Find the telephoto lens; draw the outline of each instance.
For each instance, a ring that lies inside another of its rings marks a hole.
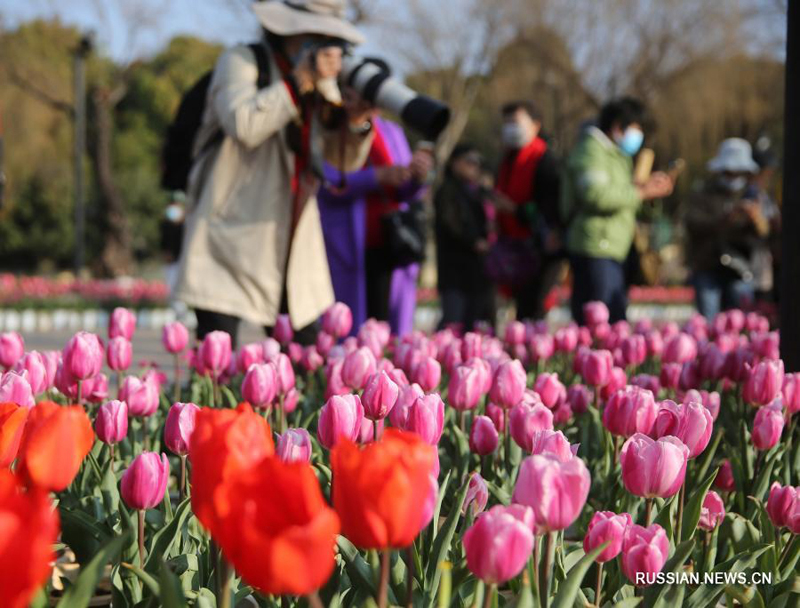
[[[381,60],[350,55],[344,58],[340,81],[343,85],[352,87],[365,99],[376,106],[394,113],[398,116],[411,128],[417,131],[428,139],[435,140],[446,127],[450,118],[450,108],[441,102],[416,92],[392,76],[388,65]]]

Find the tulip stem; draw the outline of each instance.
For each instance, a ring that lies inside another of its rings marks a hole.
[[[544,537],[543,558],[542,569],[540,573],[541,583],[540,590],[540,604],[541,608],[549,608],[549,602],[552,562],[555,545],[553,541],[553,532],[547,532]]]
[[[466,411],[462,409],[459,413],[459,422],[460,428],[462,432],[466,433]]]
[[[645,518],[645,527],[648,527],[650,524],[652,510],[653,500],[652,498],[646,498],[645,501],[646,505]]]
[[[115,455],[115,444],[111,443],[109,444],[110,452],[110,457],[111,469],[113,472],[113,466]]]
[[[77,383],[77,397],[78,403],[79,405],[83,405],[82,384],[83,380],[78,380]]]
[[[173,398],[173,402],[179,402],[181,393],[180,376],[180,357],[177,352],[174,356],[174,377]]]
[[[388,587],[390,568],[390,550],[387,549],[381,552],[380,557],[380,576],[378,590],[378,604],[379,608],[386,608],[388,604],[387,600],[388,596]]]
[[[218,596],[218,600],[217,604],[219,608],[231,608],[231,569],[230,565],[220,549],[218,553],[218,566],[219,570],[218,575],[219,579]]]
[[[144,542],[145,511],[141,508],[138,512],[138,542],[139,560],[139,564],[140,568],[144,568],[144,555],[145,551]]]
[[[413,544],[406,548],[407,562],[407,579],[406,602],[407,608],[413,608],[413,591],[415,572],[414,551]]]
[[[496,585],[492,584],[486,590],[483,604],[483,608],[491,608],[496,590]]]
[[[540,582],[539,561],[540,543],[540,539],[538,536],[534,536],[533,551],[532,561],[533,563],[533,572],[534,576],[532,582],[536,586],[537,592],[541,587]]]
[[[186,494],[186,461],[187,457],[185,454],[180,456],[181,466],[180,489],[180,493],[181,501],[185,500]]]
[[[682,528],[683,516],[685,497],[685,480],[681,487],[679,493],[679,498],[678,509],[676,523],[675,536],[678,540],[678,542],[682,541]]]
[[[315,591],[307,596],[306,596],[310,608],[325,608],[319,596],[318,592]]]
[[[120,400],[122,381],[122,371],[117,371],[116,373],[117,395],[117,399]]]
[[[595,592],[595,607],[598,608],[601,606],[602,582],[603,571],[604,563],[597,563],[597,576]]]

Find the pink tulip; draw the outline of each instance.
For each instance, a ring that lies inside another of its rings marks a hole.
[[[250,366],[245,375],[241,386],[242,398],[256,408],[265,408],[270,406],[274,400],[276,396],[278,388],[278,380],[276,366],[272,363],[255,363]]]
[[[702,453],[709,443],[713,430],[713,418],[710,412],[700,403],[696,402],[680,405],[668,400],[661,403],[652,430],[652,437],[657,438],[668,436],[674,436],[684,443],[689,450],[689,458],[693,459]]]
[[[526,333],[525,326],[522,322],[514,320],[508,324],[505,329],[505,342],[509,345],[516,345],[525,343]]]
[[[681,333],[671,338],[666,342],[662,356],[662,360],[667,363],[683,363],[693,360],[697,357],[697,342],[693,337],[685,333]]]
[[[598,563],[606,563],[621,553],[624,536],[628,527],[632,525],[631,516],[627,513],[618,514],[608,511],[597,511],[589,522],[583,544],[584,552],[588,553],[606,542],[610,543],[600,553],[595,560]]]
[[[315,344],[317,352],[323,357],[326,357],[331,350],[336,344],[336,339],[331,335],[325,332],[320,332],[317,336],[316,342]]]
[[[61,359],[62,355],[60,351],[52,350],[40,352],[43,359],[46,371],[46,388],[53,388],[55,381],[55,377],[58,369],[61,364]]]
[[[790,414],[794,414],[800,411],[800,373],[790,373],[785,375],[782,390],[783,403]]]
[[[89,379],[99,373],[102,369],[104,356],[103,348],[98,337],[94,334],[82,331],[77,333],[70,339],[63,352],[63,366],[71,378],[77,381]]]
[[[164,325],[162,332],[162,343],[166,351],[172,354],[178,354],[184,351],[188,345],[189,335],[188,329],[181,322],[175,321]]]
[[[417,398],[408,409],[408,414],[405,426],[406,431],[417,433],[423,440],[432,445],[437,445],[443,431],[444,419],[444,404],[439,395],[434,393]]]
[[[515,485],[512,500],[515,503],[527,505],[533,509],[537,534],[566,529],[577,519],[587,499],[591,481],[589,471],[581,459],[576,457],[562,462],[553,454],[532,455],[524,459],[520,467],[518,479]]]
[[[701,391],[691,389],[684,394],[682,402],[685,405],[692,402],[701,403],[708,411],[711,414],[712,420],[716,420],[719,414],[720,404],[721,402],[719,393],[715,392]]]
[[[620,367],[612,367],[608,383],[601,388],[600,395],[602,399],[608,399],[619,390],[624,389],[627,384],[627,376],[624,369]]]
[[[85,400],[91,403],[100,403],[104,401],[108,398],[108,379],[105,374],[101,373],[84,381],[82,387],[83,396]],[[75,393],[77,396],[77,385],[75,385]]]
[[[169,410],[166,420],[164,434],[165,446],[173,453],[180,456],[188,455],[189,452],[191,437],[194,431],[196,416],[200,408],[196,405],[192,403],[174,403]]]
[[[159,403],[159,390],[155,383],[151,380],[147,380],[132,376],[127,376],[123,381],[120,391],[120,399],[126,402],[131,416],[137,416],[146,417],[151,415],[157,410]]]
[[[771,485],[766,507],[767,513],[773,525],[777,528],[789,527],[791,523],[792,518],[796,512],[798,503],[800,500],[800,487],[786,486],[782,486],[776,481]]]
[[[108,331],[109,340],[118,337],[122,337],[131,342],[136,328],[136,315],[131,311],[121,307],[116,307],[112,312],[109,318]]]
[[[281,352],[281,347],[279,342],[271,337],[269,337],[261,342],[263,353],[264,361],[267,362],[273,361]]]
[[[30,351],[17,361],[14,367],[15,371],[19,373],[25,372],[25,379],[29,382],[33,396],[43,393],[49,388],[48,379],[48,375],[45,357],[40,353],[36,351]]]
[[[592,328],[602,324],[607,324],[610,317],[610,313],[606,304],[600,301],[594,301],[584,304],[583,309],[584,323],[590,328]]]
[[[394,407],[390,410],[389,417],[391,423],[395,428],[405,429],[406,424],[408,417],[408,411],[417,398],[425,395],[422,389],[416,384],[412,384],[399,387],[399,395]]]
[[[760,408],[756,413],[754,421],[751,439],[756,449],[764,451],[770,449],[776,445],[780,439],[784,425],[784,418],[781,403],[777,399],[773,404]]]
[[[698,523],[698,527],[704,530],[711,531],[715,529],[725,516],[726,513],[723,501],[717,493],[713,491],[709,491],[705,497],[701,509],[701,514]]]
[[[706,380],[716,381],[724,377],[727,360],[727,356],[715,343],[710,343],[703,349],[700,357],[699,372],[701,377]]]
[[[300,393],[293,386],[283,397],[282,408],[285,413],[289,414],[295,411],[299,402]]]
[[[506,409],[511,408],[521,401],[526,385],[527,377],[521,363],[517,360],[513,360],[502,363],[494,373],[492,386],[490,392],[490,397],[493,402]]]
[[[636,525],[632,525],[627,528],[623,540],[621,563],[623,572],[630,582],[639,587],[651,585],[656,581],[656,576],[663,568],[667,560],[669,552],[669,541],[663,528],[657,524],[653,524],[646,528]]]
[[[549,334],[537,334],[531,337],[529,348],[531,361],[534,363],[542,362],[546,361],[552,357],[555,351],[555,342],[553,337]]]
[[[657,330],[650,330],[645,335],[645,339],[647,347],[648,356],[653,357],[660,357],[663,352],[664,342],[662,334]]]
[[[482,355],[482,348],[483,338],[479,333],[469,332],[464,335],[461,345],[461,353],[463,361],[474,357],[479,359]]]
[[[468,569],[478,578],[489,584],[500,584],[516,576],[521,572],[531,555],[534,539],[532,530],[533,516],[531,509],[520,505],[506,506],[498,505],[479,516],[475,523],[464,533],[463,542],[466,555]]]
[[[697,389],[701,384],[703,379],[700,373],[698,361],[694,360],[685,362],[682,366],[680,377],[679,376],[678,388],[683,391],[687,391],[693,389]]]
[[[480,368],[469,365],[459,365],[451,375],[448,387],[448,401],[451,406],[459,411],[470,410],[476,407],[482,395],[482,385],[483,381]]]
[[[111,445],[118,443],[126,437],[128,429],[128,405],[123,401],[113,400],[103,404],[99,407],[95,421],[95,431],[98,438],[104,443]]]
[[[320,444],[330,450],[336,445],[342,437],[352,441],[358,440],[364,414],[364,409],[360,399],[357,395],[349,394],[340,396],[333,396],[327,401],[321,410],[318,422],[318,437]]]
[[[366,418],[372,421],[383,420],[391,412],[398,400],[400,392],[399,387],[384,370],[373,374],[368,378],[361,398],[364,408]]]
[[[420,385],[424,391],[429,392],[435,390],[438,386],[441,379],[441,366],[437,360],[432,357],[425,357],[414,366],[411,377],[412,381]]]
[[[679,386],[681,374],[683,368],[682,364],[674,363],[664,363],[661,368],[660,379],[660,383],[664,388],[669,389],[676,390]]]
[[[633,335],[624,339],[621,343],[621,353],[625,366],[637,366],[643,364],[647,357],[647,345],[644,336],[638,335]]]
[[[291,342],[294,336],[294,332],[291,323],[290,318],[288,314],[280,314],[276,320],[273,332],[273,336],[277,341],[283,345],[286,345]]]
[[[573,384],[567,391],[567,401],[572,411],[576,414],[581,414],[586,412],[593,400],[592,392],[585,386],[581,384]]]
[[[645,374],[640,374],[630,378],[630,384],[651,391],[654,396],[657,396],[661,388],[659,378],[656,376]]]
[[[279,353],[270,361],[276,368],[277,390],[277,395],[285,395],[296,386],[296,378],[291,360],[285,353]]]
[[[754,350],[760,358],[768,360],[778,360],[780,357],[780,341],[779,332],[772,332],[754,333],[751,337],[751,343]]]
[[[306,346],[303,350],[300,362],[301,367],[308,372],[314,372],[324,364],[324,359],[315,346]]]
[[[532,404],[521,402],[511,409],[509,416],[509,429],[512,439],[525,451],[529,453],[533,450],[533,440],[536,432],[553,429],[553,412],[541,403]]]
[[[484,510],[488,502],[488,488],[485,482],[479,473],[475,472],[470,477],[466,497],[462,509],[462,513],[465,514],[471,509],[473,516],[476,516]]]
[[[758,363],[750,369],[744,384],[742,393],[745,401],[753,405],[763,406],[772,403],[779,394],[782,388],[784,379],[784,366],[782,361],[765,361]]]
[[[284,462],[310,462],[312,451],[311,439],[307,430],[303,428],[290,428],[278,437],[276,444],[276,455]]]
[[[342,368],[342,379],[347,386],[354,390],[361,390],[370,376],[376,372],[377,364],[375,357],[371,351],[365,347],[361,347],[346,356]]]
[[[543,404],[550,409],[556,409],[566,398],[566,387],[559,381],[557,373],[541,373],[536,379],[533,389],[540,397]]]
[[[232,354],[232,349],[231,336],[227,332],[221,331],[212,331],[205,336],[199,348],[198,356],[202,363],[204,370],[215,378],[219,378],[230,365]]]
[[[726,459],[721,464],[714,481],[714,486],[723,491],[728,492],[735,491],[735,482],[730,461]]]
[[[287,353],[290,360],[294,365],[299,364],[302,359],[304,350],[302,346],[295,342],[290,342],[287,348]]]
[[[606,385],[611,379],[611,373],[613,366],[613,357],[610,351],[604,350],[590,351],[584,355],[581,368],[579,372],[588,386],[597,387],[601,387]]]
[[[125,371],[130,367],[132,360],[132,346],[129,340],[122,336],[118,336],[109,340],[107,351],[107,360],[109,368],[114,371]]]
[[[470,448],[472,452],[481,456],[485,456],[492,453],[497,449],[499,442],[499,438],[498,433],[491,419],[486,416],[476,416],[473,421],[470,433],[469,442]]]
[[[24,341],[21,335],[16,332],[5,332],[0,335],[0,365],[6,369],[11,369],[23,355],[25,350]]]
[[[237,363],[237,372],[244,374],[247,372],[251,365],[256,364],[264,363],[264,354],[262,346],[260,343],[252,343],[242,346],[239,350],[236,357]]]
[[[488,394],[491,389],[493,381],[493,369],[490,363],[484,359],[478,358],[473,358],[466,361],[464,364],[475,369],[479,372],[479,376],[481,380],[480,385],[480,391],[482,395]]]
[[[534,432],[531,443],[531,454],[550,454],[554,456],[559,460],[563,462],[569,460],[575,456],[579,447],[578,443],[572,446],[561,431],[545,430]]]
[[[348,306],[341,302],[337,302],[327,309],[322,318],[322,331],[336,338],[340,338],[349,334],[352,328],[353,322],[352,312]]]
[[[725,372],[725,376],[731,380],[738,383],[744,382],[751,374],[751,370],[755,362],[755,355],[748,347],[739,347],[728,353],[726,357]]]
[[[132,509],[141,510],[157,507],[163,501],[169,476],[169,464],[166,455],[162,453],[160,459],[158,454],[151,452],[143,452],[137,456],[123,474],[120,486],[120,493],[127,506]]]
[[[628,491],[637,496],[648,498],[658,497],[665,498],[672,496],[677,492],[684,481],[689,450],[680,440],[672,436],[662,437],[656,441],[641,433],[636,433],[627,440],[623,446],[620,457],[623,483]]]
[[[2,375],[2,380],[0,380],[0,403],[14,403],[20,406],[30,408],[34,407],[35,403],[34,395],[30,384],[27,380],[27,371],[18,372],[11,371]]]
[[[486,407],[486,414],[492,421],[499,434],[504,434],[506,427],[506,410],[492,403],[488,403]]]
[[[554,333],[554,344],[556,352],[565,353],[569,353],[574,352],[578,345],[579,339],[579,329],[574,324],[566,327],[560,328]]]
[[[655,421],[658,409],[652,393],[648,390],[635,386],[629,386],[614,393],[608,401],[603,411],[603,425],[611,433],[618,436],[629,437],[637,433],[649,434]]]

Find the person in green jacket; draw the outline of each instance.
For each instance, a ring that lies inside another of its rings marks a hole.
[[[573,275],[571,307],[573,318],[583,324],[583,308],[587,302],[602,301],[609,309],[611,323],[626,317],[627,295],[623,264],[628,254],[634,237],[636,214],[643,200],[664,197],[672,192],[673,182],[666,173],[654,172],[645,184],[636,184],[633,180],[633,157],[638,153],[644,138],[643,128],[644,106],[636,99],[626,97],[606,103],[601,110],[597,125],[586,129],[567,159],[562,180],[561,213],[567,227],[566,244]]]

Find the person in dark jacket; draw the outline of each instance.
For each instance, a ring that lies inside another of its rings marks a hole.
[[[519,248],[520,244],[527,243],[534,257],[526,266],[535,270],[515,279],[512,292],[516,305],[518,319],[539,319],[545,315],[544,302],[547,295],[557,282],[563,262],[559,208],[559,192],[560,170],[558,158],[541,135],[542,117],[535,105],[527,101],[517,101],[506,104],[502,109],[502,140],[504,155],[498,174],[496,201],[498,209],[498,227],[501,243]]]
[[[489,248],[487,218],[485,209],[486,191],[479,184],[481,177],[481,156],[472,145],[462,144],[455,148],[448,162],[443,182],[435,196],[435,230],[437,253],[438,286],[443,312],[440,327],[457,325],[466,331],[472,329],[476,322],[484,321],[494,324],[494,292],[493,285],[484,272],[484,257]]]

